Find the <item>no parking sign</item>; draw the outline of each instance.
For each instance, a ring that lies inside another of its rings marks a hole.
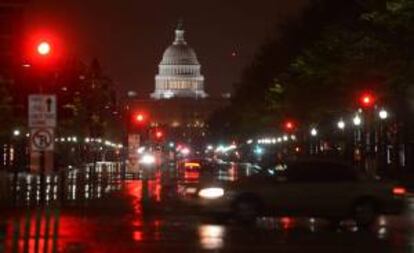
[[[53,151],[54,149],[54,129],[52,128],[33,128],[35,129],[31,129],[31,150],[34,151]]]

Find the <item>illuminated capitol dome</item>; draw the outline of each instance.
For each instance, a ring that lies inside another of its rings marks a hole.
[[[175,31],[175,42],[165,50],[162,60],[159,66],[159,73],[155,78],[156,84],[155,91],[151,94],[151,98],[156,99],[187,98],[205,98],[207,95],[204,90],[204,78],[201,74],[201,66],[193,49],[187,45],[187,43],[184,38],[184,32],[182,24],[181,22]]]

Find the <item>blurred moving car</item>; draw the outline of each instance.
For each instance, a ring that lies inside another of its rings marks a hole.
[[[201,162],[197,161],[185,161],[183,164],[184,169],[187,170],[199,170],[201,167]]]
[[[406,189],[394,183],[384,182],[364,177],[351,167],[340,163],[321,161],[304,161],[285,164],[285,169],[281,172],[266,169],[254,175],[226,185],[222,184],[206,184],[193,191],[193,195],[187,196],[186,201],[203,209],[208,212],[229,214],[241,221],[253,221],[257,216],[270,214],[274,215],[303,216],[327,218],[336,221],[348,218],[353,218],[359,226],[367,226],[374,222],[379,214],[396,214],[402,211],[405,204]]]
[[[212,163],[209,159],[199,158],[188,158],[181,160],[178,165],[179,165],[179,169],[184,170],[198,170],[204,167],[208,166]]]

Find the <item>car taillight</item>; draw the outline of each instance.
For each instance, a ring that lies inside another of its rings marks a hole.
[[[406,189],[402,187],[394,187],[393,190],[393,194],[396,195],[405,195],[406,193]]]

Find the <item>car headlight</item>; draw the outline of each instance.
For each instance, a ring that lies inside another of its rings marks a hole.
[[[212,187],[210,188],[204,188],[199,191],[198,194],[201,198],[210,199],[216,199],[222,197],[223,197],[224,193],[224,189],[222,188],[216,187]]]
[[[154,164],[156,159],[155,158],[153,155],[149,154],[147,154],[143,155],[143,156],[139,162],[141,164],[145,164],[149,165],[150,164]]]
[[[196,194],[197,190],[197,188],[191,187],[185,189],[186,194]]]

